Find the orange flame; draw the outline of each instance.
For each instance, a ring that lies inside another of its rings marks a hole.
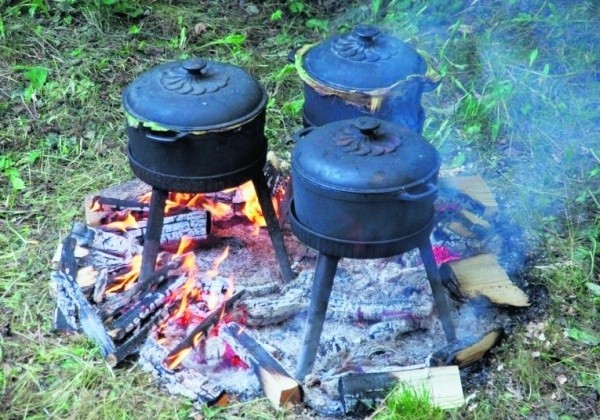
[[[219,267],[224,260],[228,257],[229,253],[229,246],[227,246],[224,250],[219,257],[216,258],[211,269],[207,271],[206,275],[207,275],[208,278],[212,279],[216,277],[217,276]]]
[[[172,369],[171,370],[175,368],[186,358],[188,354],[192,351],[193,347],[190,346],[183,349],[177,353],[173,355],[168,357],[165,362],[166,362],[166,364],[167,368]]]
[[[195,247],[196,243],[193,238],[189,237],[190,236],[183,235],[180,242],[178,249],[175,255],[178,256],[190,251]]]
[[[132,258],[129,271],[114,278],[114,280],[117,282],[105,290],[105,293],[111,293],[121,289],[125,290],[129,290],[135,283],[139,276],[141,268],[142,259],[142,255],[134,255]]]
[[[104,228],[111,230],[118,230],[123,232],[127,232],[127,230],[135,229],[139,228],[137,221],[133,215],[128,211],[127,212],[124,220],[112,222],[105,225],[104,224]]]
[[[188,276],[187,280],[183,286],[182,291],[182,298],[179,306],[176,312],[173,316],[173,318],[178,318],[185,314],[187,309],[188,303],[188,299],[195,293],[195,288],[197,269],[194,253],[190,253],[185,255],[182,267],[188,272]]]

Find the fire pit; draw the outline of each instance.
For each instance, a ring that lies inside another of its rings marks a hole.
[[[155,269],[168,191],[187,192],[214,192],[239,185],[249,180],[253,182],[285,282],[294,278],[263,172],[267,153],[267,141],[264,135],[265,113],[267,96],[264,90],[252,76],[237,66],[194,58],[180,62],[168,63],[149,70],[131,83],[123,93],[123,104],[128,117],[127,131],[129,139],[128,150],[129,163],[136,176],[153,187],[147,230],[145,235],[141,274],[142,281],[150,276]]]
[[[296,375],[300,380],[310,371],[315,359],[333,281],[339,259],[345,257],[364,259],[390,257],[418,247],[424,264],[447,340],[451,344],[456,338],[443,288],[429,239],[433,224],[434,209],[433,204],[437,190],[436,184],[440,162],[439,154],[425,139],[407,129],[369,117],[363,117],[355,120],[344,120],[313,129],[304,130],[293,153],[292,166],[294,193],[290,217],[292,229],[301,241],[320,252],[317,264],[303,343]]]

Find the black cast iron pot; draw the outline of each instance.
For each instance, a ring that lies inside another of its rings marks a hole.
[[[295,55],[296,67],[301,78],[304,82],[304,100],[303,116],[305,126],[319,126],[335,121],[363,116],[372,116],[398,124],[420,133],[423,127],[424,113],[421,103],[421,93],[432,90],[439,84],[439,80],[426,76],[427,65],[424,59],[409,45],[393,37],[381,34],[377,27],[360,25],[349,33],[328,39],[319,44],[301,49]]]
[[[434,202],[437,191],[436,184],[441,160],[438,152],[420,135],[404,127],[370,117],[362,117],[357,119],[339,121],[319,127],[305,129],[297,134],[297,144],[292,154],[292,170],[294,217],[307,230],[329,239],[347,242],[369,243],[399,240],[429,231],[434,213]]]
[[[127,87],[123,95],[123,105],[127,114],[128,152],[130,164],[136,176],[153,186],[170,191],[214,191],[235,185],[247,179],[248,168],[264,166],[267,150],[267,141],[264,135],[265,111],[267,96],[264,90],[248,72],[237,66],[195,58],[172,62],[155,67],[142,74]],[[240,174],[240,179],[236,180],[236,174]]]

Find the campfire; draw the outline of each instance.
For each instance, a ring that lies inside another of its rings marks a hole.
[[[144,281],[139,278],[144,231],[148,214],[147,193],[150,187],[136,180],[89,197],[86,203],[86,223],[76,223],[57,251],[54,283],[57,299],[56,329],[82,331],[96,342],[108,363],[115,366],[135,354],[141,367],[152,373],[165,389],[204,403],[214,403],[224,398],[245,400],[265,394],[277,406],[305,401],[321,414],[355,411],[365,399],[381,397],[384,390],[400,379],[429,384],[436,399],[454,405],[463,400],[457,366],[476,362],[499,338],[501,329],[508,316],[498,305],[528,306],[527,297],[507,278],[492,251],[480,252],[500,239],[493,233],[494,201],[481,177],[441,178],[442,198],[437,204],[436,226],[432,235],[433,253],[444,277],[454,279],[462,303],[453,302],[452,316],[461,343],[450,349],[434,313],[434,304],[418,252],[408,252],[396,258],[364,260],[341,259],[336,279],[342,289],[334,287],[314,371],[301,383],[290,372],[296,364],[302,337],[302,315],[308,307],[315,253],[286,233],[286,243],[299,276],[292,284],[283,284],[259,214],[250,212],[253,199],[246,185],[211,194],[170,194],[165,209],[165,222],[156,272]],[[282,198],[286,178],[279,173],[271,191],[276,203]],[[355,291],[350,297],[343,289]]]

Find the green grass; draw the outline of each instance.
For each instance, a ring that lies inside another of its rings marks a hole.
[[[532,248],[520,270],[530,283],[549,289],[549,306],[533,320],[515,325],[511,336],[491,355],[489,376],[481,385],[467,386],[466,393],[474,395],[465,408],[444,412],[444,417],[469,418],[591,418],[597,415],[600,371],[597,339],[600,335],[598,313],[600,205],[600,151],[597,140],[600,75],[597,29],[600,15],[596,2],[530,1],[453,2],[431,1],[391,1],[387,10],[368,9],[379,1],[366,3],[282,1],[253,2],[259,11],[241,8],[238,1],[193,1],[171,2],[128,0],[0,1],[0,261],[0,407],[10,418],[127,418],[132,417],[187,418],[196,413],[209,418],[280,418],[303,415],[272,410],[266,401],[238,404],[222,410],[193,406],[189,401],[164,394],[133,364],[112,371],[101,360],[95,348],[83,338],[58,336],[51,332],[53,300],[48,289],[49,263],[59,239],[65,235],[74,219],[82,220],[84,195],[132,178],[124,152],[126,141],[120,95],[126,85],[146,69],[163,62],[198,55],[242,65],[258,78],[269,94],[266,131],[270,147],[284,159],[289,159],[291,134],[300,127],[301,84],[286,59],[288,51],[364,21],[377,21],[385,30],[413,43],[445,78],[439,89],[422,97],[427,113],[424,135],[442,151],[445,166],[461,169],[466,173],[482,173],[497,195],[503,214],[523,226]],[[434,416],[439,412],[412,395],[412,407]]]
[[[407,420],[411,419],[418,420],[440,420],[444,419],[444,410],[433,405],[431,401],[431,397],[425,389],[421,391],[417,389],[401,385],[392,390],[387,397],[382,407],[373,414],[372,420]]]

